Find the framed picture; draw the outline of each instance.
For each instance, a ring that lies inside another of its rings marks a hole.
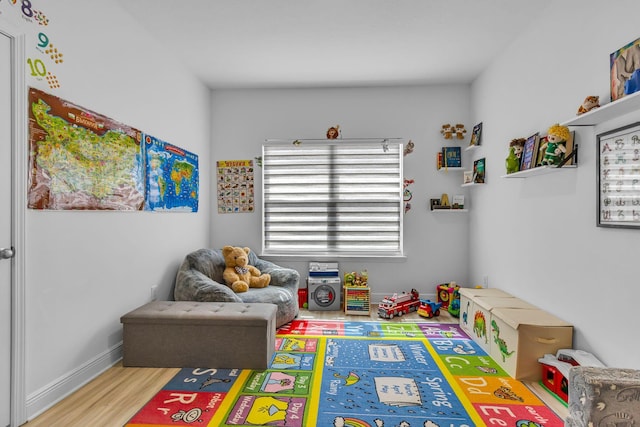
[[[597,135],[597,192],[598,196],[597,211],[597,226],[605,227],[640,228],[640,122],[632,124]]]
[[[481,158],[474,161],[473,174],[473,182],[476,183],[480,184],[481,183],[485,183],[485,158]]]
[[[611,95],[612,102],[638,90],[640,82],[640,37],[634,41],[626,45],[610,54],[610,73]]]
[[[468,184],[473,182],[473,171],[466,171],[466,169],[463,173],[463,184]]]
[[[538,155],[539,138],[539,134],[535,133],[526,139],[521,157],[520,170],[521,171],[527,170],[535,167],[535,163]]]
[[[473,128],[470,141],[469,146],[477,146],[481,145],[482,121],[481,123],[476,124]]]

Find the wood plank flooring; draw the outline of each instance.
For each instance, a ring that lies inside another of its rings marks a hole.
[[[106,371],[88,384],[23,426],[28,427],[121,427],[172,378],[179,372],[179,368],[126,368],[119,363]],[[369,316],[357,315],[346,315],[341,312],[317,311],[301,310],[299,319],[350,320],[356,321],[381,320],[373,310]],[[412,322],[457,323],[458,319],[454,318],[448,312],[443,312],[438,318],[426,319],[414,313],[388,320],[392,322]]]

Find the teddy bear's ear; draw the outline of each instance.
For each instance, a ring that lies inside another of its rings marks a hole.
[[[243,249],[244,251],[247,255],[251,252],[249,247],[244,247]]]
[[[234,247],[226,245],[228,246],[224,246],[222,250],[223,254],[223,256],[226,256],[233,251],[233,248]]]

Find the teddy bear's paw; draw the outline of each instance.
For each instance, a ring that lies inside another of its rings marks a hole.
[[[237,293],[240,293],[245,292],[249,289],[249,285],[245,282],[241,281],[237,281],[232,284],[232,290]]]

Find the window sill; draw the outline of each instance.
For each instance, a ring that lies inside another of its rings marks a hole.
[[[343,254],[337,255],[312,253],[268,254],[260,253],[259,258],[274,262],[279,261],[300,261],[304,260],[325,261],[333,261],[337,260],[344,261],[361,261],[374,259],[378,261],[401,262],[406,261],[407,255],[368,254]]]

